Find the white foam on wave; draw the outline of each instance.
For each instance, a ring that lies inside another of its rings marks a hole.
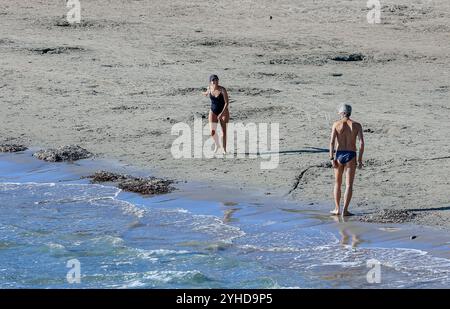
[[[149,271],[144,273],[143,280],[149,280],[153,281],[157,283],[170,283],[176,281],[190,281],[195,278],[204,279],[208,279],[201,272],[196,270],[183,271],[167,270],[162,271]]]
[[[89,200],[89,204],[101,207],[108,206],[108,207],[115,206],[122,208],[121,209],[123,214],[128,215],[132,215],[138,218],[141,218],[145,216],[146,212],[146,210],[142,208],[135,204],[122,200],[111,197],[106,198],[98,199],[93,199]]]
[[[39,196],[40,200],[34,202],[35,205],[53,203],[66,203],[87,201],[105,198],[116,198],[121,191],[122,190],[111,186],[106,186],[98,184],[84,184],[52,183],[46,183],[26,182],[22,183],[4,182],[0,184],[0,191],[5,191],[28,190],[28,194],[34,194]],[[52,190],[45,190],[51,188]]]
[[[181,213],[189,213],[189,211],[185,209],[181,208],[177,208],[175,209],[174,210]]]
[[[153,255],[161,256],[174,255],[184,254],[188,254],[191,252],[184,250],[178,250],[160,249],[157,249],[153,250],[146,250],[148,254]]]
[[[124,241],[121,237],[109,235],[103,235],[105,236],[101,236],[95,237],[90,239],[91,242],[96,243],[107,243],[112,246],[114,247],[118,246],[122,246],[124,245]]]
[[[124,289],[137,288],[145,287],[146,285],[145,283],[140,280],[136,279],[137,280],[132,280],[120,286],[113,286],[120,289]]]
[[[320,274],[323,270],[329,271],[331,267],[337,271],[341,269],[367,269],[367,262],[371,259],[378,260],[388,273],[396,272],[400,274],[390,282],[385,282],[386,287],[396,287],[406,284],[400,282],[403,275],[412,279],[407,282],[407,286],[419,285],[432,282],[435,286],[450,286],[450,259],[436,257],[423,250],[405,248],[357,247],[341,244],[336,234],[315,228],[294,229],[291,230],[274,231],[259,229],[254,233],[238,241],[237,247],[250,256],[256,256],[263,263],[267,263],[274,267],[279,267],[285,271],[303,272]],[[266,255],[262,253],[271,253]]]
[[[64,245],[52,242],[50,242],[46,244],[50,249],[57,249],[61,250],[66,249]]]
[[[265,248],[260,246],[250,245],[246,244],[248,245],[238,245],[237,247],[245,251],[255,251],[274,252],[300,252],[304,250],[302,249],[293,247],[279,246],[281,247],[273,246]]]
[[[227,243],[231,243],[234,239],[242,237],[246,235],[246,233],[237,227],[226,224],[220,219],[218,217],[207,215],[192,215],[195,219],[191,225],[193,230],[219,237],[222,242]]]
[[[150,250],[142,249],[135,249],[136,255],[138,258],[153,262],[154,262],[158,261],[160,257],[172,256],[176,256],[181,255],[188,254],[191,252],[184,250],[180,250],[158,249]]]
[[[181,284],[186,284],[188,285],[192,282],[200,282],[209,280],[208,277],[203,274],[199,271],[195,270],[182,271],[178,270],[151,270],[151,271],[135,273],[127,273],[120,275],[123,277],[122,284],[110,286],[117,288],[129,288],[152,287],[159,287],[164,284],[176,283]]]
[[[313,228],[299,230],[294,228],[290,230],[276,231],[267,231],[259,229],[253,234],[245,238],[242,243],[240,243],[238,247],[245,250],[249,250],[265,252],[302,252],[311,248],[317,248],[323,246],[327,246],[331,244],[338,244],[339,242],[338,238],[332,233]]]
[[[26,190],[31,196],[26,199],[35,199],[34,205],[55,204],[65,204],[85,202],[90,205],[98,207],[119,207],[124,215],[131,215],[140,219],[146,216],[157,216],[157,220],[173,226],[179,225],[192,231],[202,233],[214,237],[214,239],[226,243],[230,243],[235,239],[246,234],[237,227],[226,224],[219,218],[211,215],[194,215],[187,210],[182,208],[170,209],[161,209],[149,208],[145,206],[132,203],[118,198],[121,190],[115,187],[96,184],[36,183],[37,182],[15,183],[10,182],[8,183],[0,183],[0,191],[19,191]]]
[[[147,208],[146,217],[151,225],[161,226],[168,229],[172,233],[178,234],[178,231],[202,234],[209,237],[211,242],[217,242],[229,244],[234,240],[245,235],[245,232],[239,228],[231,225],[226,224],[218,217],[210,215],[199,215],[193,214],[187,210],[183,209],[179,209]]]
[[[33,203],[35,205],[52,204],[63,204],[85,202],[89,204],[102,207],[106,206],[110,207],[113,206],[121,207],[125,215],[133,215],[139,218],[143,217],[146,211],[136,205],[117,198],[122,191],[121,189],[115,187],[98,184],[82,184],[38,183],[34,182],[16,183],[9,182],[7,183],[0,183],[0,190],[6,191],[27,190],[30,194],[38,196],[40,200]]]
[[[337,245],[330,245],[311,248],[294,258],[291,267],[302,267],[306,269],[313,269],[317,267],[334,266],[345,268],[367,268],[367,262],[373,259],[379,261],[382,267],[401,273],[409,278],[407,285],[421,284],[429,282],[436,282],[442,285],[450,285],[450,260],[443,258],[432,256],[427,252],[422,250],[405,248],[354,248]],[[405,283],[391,279],[390,282],[383,282],[387,286],[398,287]],[[313,262],[308,265],[309,261]]]

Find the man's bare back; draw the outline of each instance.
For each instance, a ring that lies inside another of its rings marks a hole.
[[[361,124],[348,118],[344,118],[334,123],[333,128],[336,132],[337,148],[338,151],[345,150],[356,151],[356,140],[362,130]]]

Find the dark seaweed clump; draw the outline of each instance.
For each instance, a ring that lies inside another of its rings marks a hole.
[[[91,175],[86,178],[90,178],[92,183],[97,183],[108,182],[117,183],[118,187],[123,190],[126,191],[138,193],[146,195],[150,195],[165,194],[170,192],[175,189],[171,186],[173,184],[173,180],[162,179],[154,177],[137,177],[126,175],[105,171],[99,171]]]

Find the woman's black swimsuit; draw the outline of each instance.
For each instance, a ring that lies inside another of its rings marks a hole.
[[[217,116],[223,111],[225,104],[224,98],[222,92],[217,97],[213,96],[210,92],[211,107],[211,111]]]

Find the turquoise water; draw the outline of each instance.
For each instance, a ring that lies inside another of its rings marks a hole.
[[[0,288],[261,288],[383,288],[402,287],[429,288],[450,287],[450,237],[447,232],[414,226],[362,224],[354,220],[340,221],[327,215],[327,207],[323,205],[306,206],[274,197],[270,198],[258,193],[247,193],[228,187],[219,188],[206,184],[177,184],[178,190],[170,194],[150,198],[123,192],[113,186],[92,184],[80,177],[102,168],[124,172],[136,172],[132,168],[104,161],[84,160],[74,164],[41,162],[32,158],[30,152],[0,155]],[[373,258],[380,262],[380,283],[368,283],[366,276],[369,270],[366,262]],[[66,276],[69,270],[66,262],[76,258],[80,263],[80,283],[68,283]],[[410,239],[411,234],[418,236],[414,241]]]

